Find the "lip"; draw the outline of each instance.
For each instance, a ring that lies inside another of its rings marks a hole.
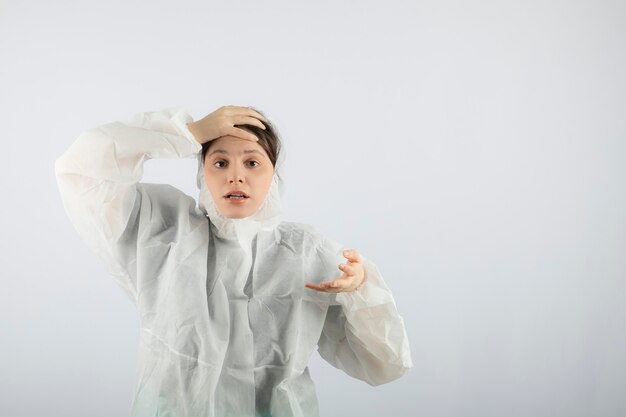
[[[224,198],[222,199],[231,204],[244,204],[250,198],[233,199],[226,197],[222,197]]]
[[[241,190],[232,190],[228,192],[222,197],[226,198],[230,194],[240,194],[244,195],[244,196],[249,198],[249,194]]]
[[[249,194],[241,190],[231,190],[223,196],[223,198],[227,203],[235,205],[239,205],[243,204],[250,198]],[[244,198],[240,199],[231,199],[226,196],[230,194],[240,194],[244,195]]]

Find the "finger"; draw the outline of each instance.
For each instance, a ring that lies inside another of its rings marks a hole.
[[[233,126],[234,127],[231,127],[227,128],[227,134],[232,136],[239,137],[239,138],[256,142],[258,141],[258,138],[253,134],[243,129],[237,128]]]
[[[225,115],[233,116],[237,115],[241,115],[254,117],[263,121],[269,123],[267,119],[263,115],[249,107],[229,105],[223,107],[223,111]]]
[[[356,272],[355,267],[352,266],[348,264],[341,264],[337,267],[342,271],[346,274],[346,275],[351,276],[355,275]]]
[[[348,287],[351,280],[349,279],[340,278],[340,279],[334,281],[330,281],[325,283],[322,283],[326,289],[330,292],[339,292],[344,290]]]
[[[255,117],[267,123],[269,123],[267,119],[261,114],[258,112],[254,110],[249,107],[245,107],[247,108],[244,108],[244,114],[248,115],[249,116]]]
[[[326,287],[321,285],[311,283],[307,283],[306,282],[305,287],[316,290],[317,291],[324,292],[328,292]]]
[[[309,283],[305,283],[305,287],[319,291],[323,291],[324,289],[318,285],[317,284]]]
[[[261,121],[254,117],[246,116],[236,116],[234,125],[241,125],[246,124],[253,125],[259,127],[266,130],[266,126]]]
[[[344,285],[340,285],[337,281],[329,281],[325,282],[321,282],[318,284],[310,283],[304,284],[309,288],[315,289],[319,291],[330,292],[336,292],[341,291],[342,286]]]
[[[360,262],[363,260],[362,259],[360,255],[356,250],[352,249],[348,249],[343,251],[343,256],[349,260],[351,262]]]

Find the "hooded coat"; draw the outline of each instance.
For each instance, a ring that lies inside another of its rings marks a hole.
[[[77,233],[101,261],[138,310],[140,321],[140,337],[136,385],[130,414],[134,417],[168,416],[173,417],[309,417],[318,416],[317,395],[307,365],[314,350],[336,368],[373,386],[396,380],[413,366],[405,327],[391,293],[375,264],[362,255],[366,279],[355,292],[327,293],[305,288],[305,282],[329,281],[340,277],[338,265],[345,262],[343,245],[329,239],[306,224],[283,221],[280,203],[283,187],[284,142],[277,161],[272,182],[265,200],[255,215],[240,219],[225,218],[217,209],[203,179],[201,148],[185,124],[194,120],[183,107],[172,107],[157,111],[140,113],[127,120],[109,123],[84,131],[55,162],[55,173],[64,208]],[[198,159],[197,185],[199,192],[197,201],[171,185],[141,182],[144,161],[155,158],[194,158]]]

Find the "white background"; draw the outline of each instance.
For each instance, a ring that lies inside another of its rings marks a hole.
[[[2,189],[0,416],[105,417],[128,415],[134,385],[139,320],[131,303],[75,233],[62,207],[54,175],[54,162],[85,129],[143,112],[181,105],[198,119],[225,104],[256,106],[276,123],[287,149],[285,219],[308,224],[375,261],[393,293],[409,334],[414,368],[401,379],[375,388],[349,377],[314,355],[309,366],[317,387],[322,416],[534,417],[545,416],[626,416],[626,15],[624,1],[363,1],[359,2],[219,1],[15,1],[0,1],[0,113],[3,145],[0,182]],[[169,182],[196,198],[194,159],[147,161],[144,182]]]

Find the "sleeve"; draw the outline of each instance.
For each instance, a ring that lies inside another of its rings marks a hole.
[[[352,377],[362,380],[373,386],[387,383],[399,378],[413,367],[407,334],[403,319],[398,313],[392,294],[375,264],[361,254],[366,279],[356,290],[349,292],[331,293],[331,300],[318,344],[318,352],[323,359]],[[337,266],[346,261],[342,254],[344,247],[338,243],[325,238],[318,251],[329,277],[338,277],[342,275]]]
[[[55,174],[63,206],[72,224],[84,242],[104,263],[110,273],[132,301],[137,304],[136,246],[141,231],[138,226],[140,218],[150,219],[150,200],[146,190],[150,187],[141,187],[144,161],[154,158],[179,158],[196,156],[202,147],[185,125],[193,119],[182,107],[171,107],[159,111],[139,113],[124,121],[118,121],[85,130],[55,162]],[[168,185],[173,190],[183,192]]]

